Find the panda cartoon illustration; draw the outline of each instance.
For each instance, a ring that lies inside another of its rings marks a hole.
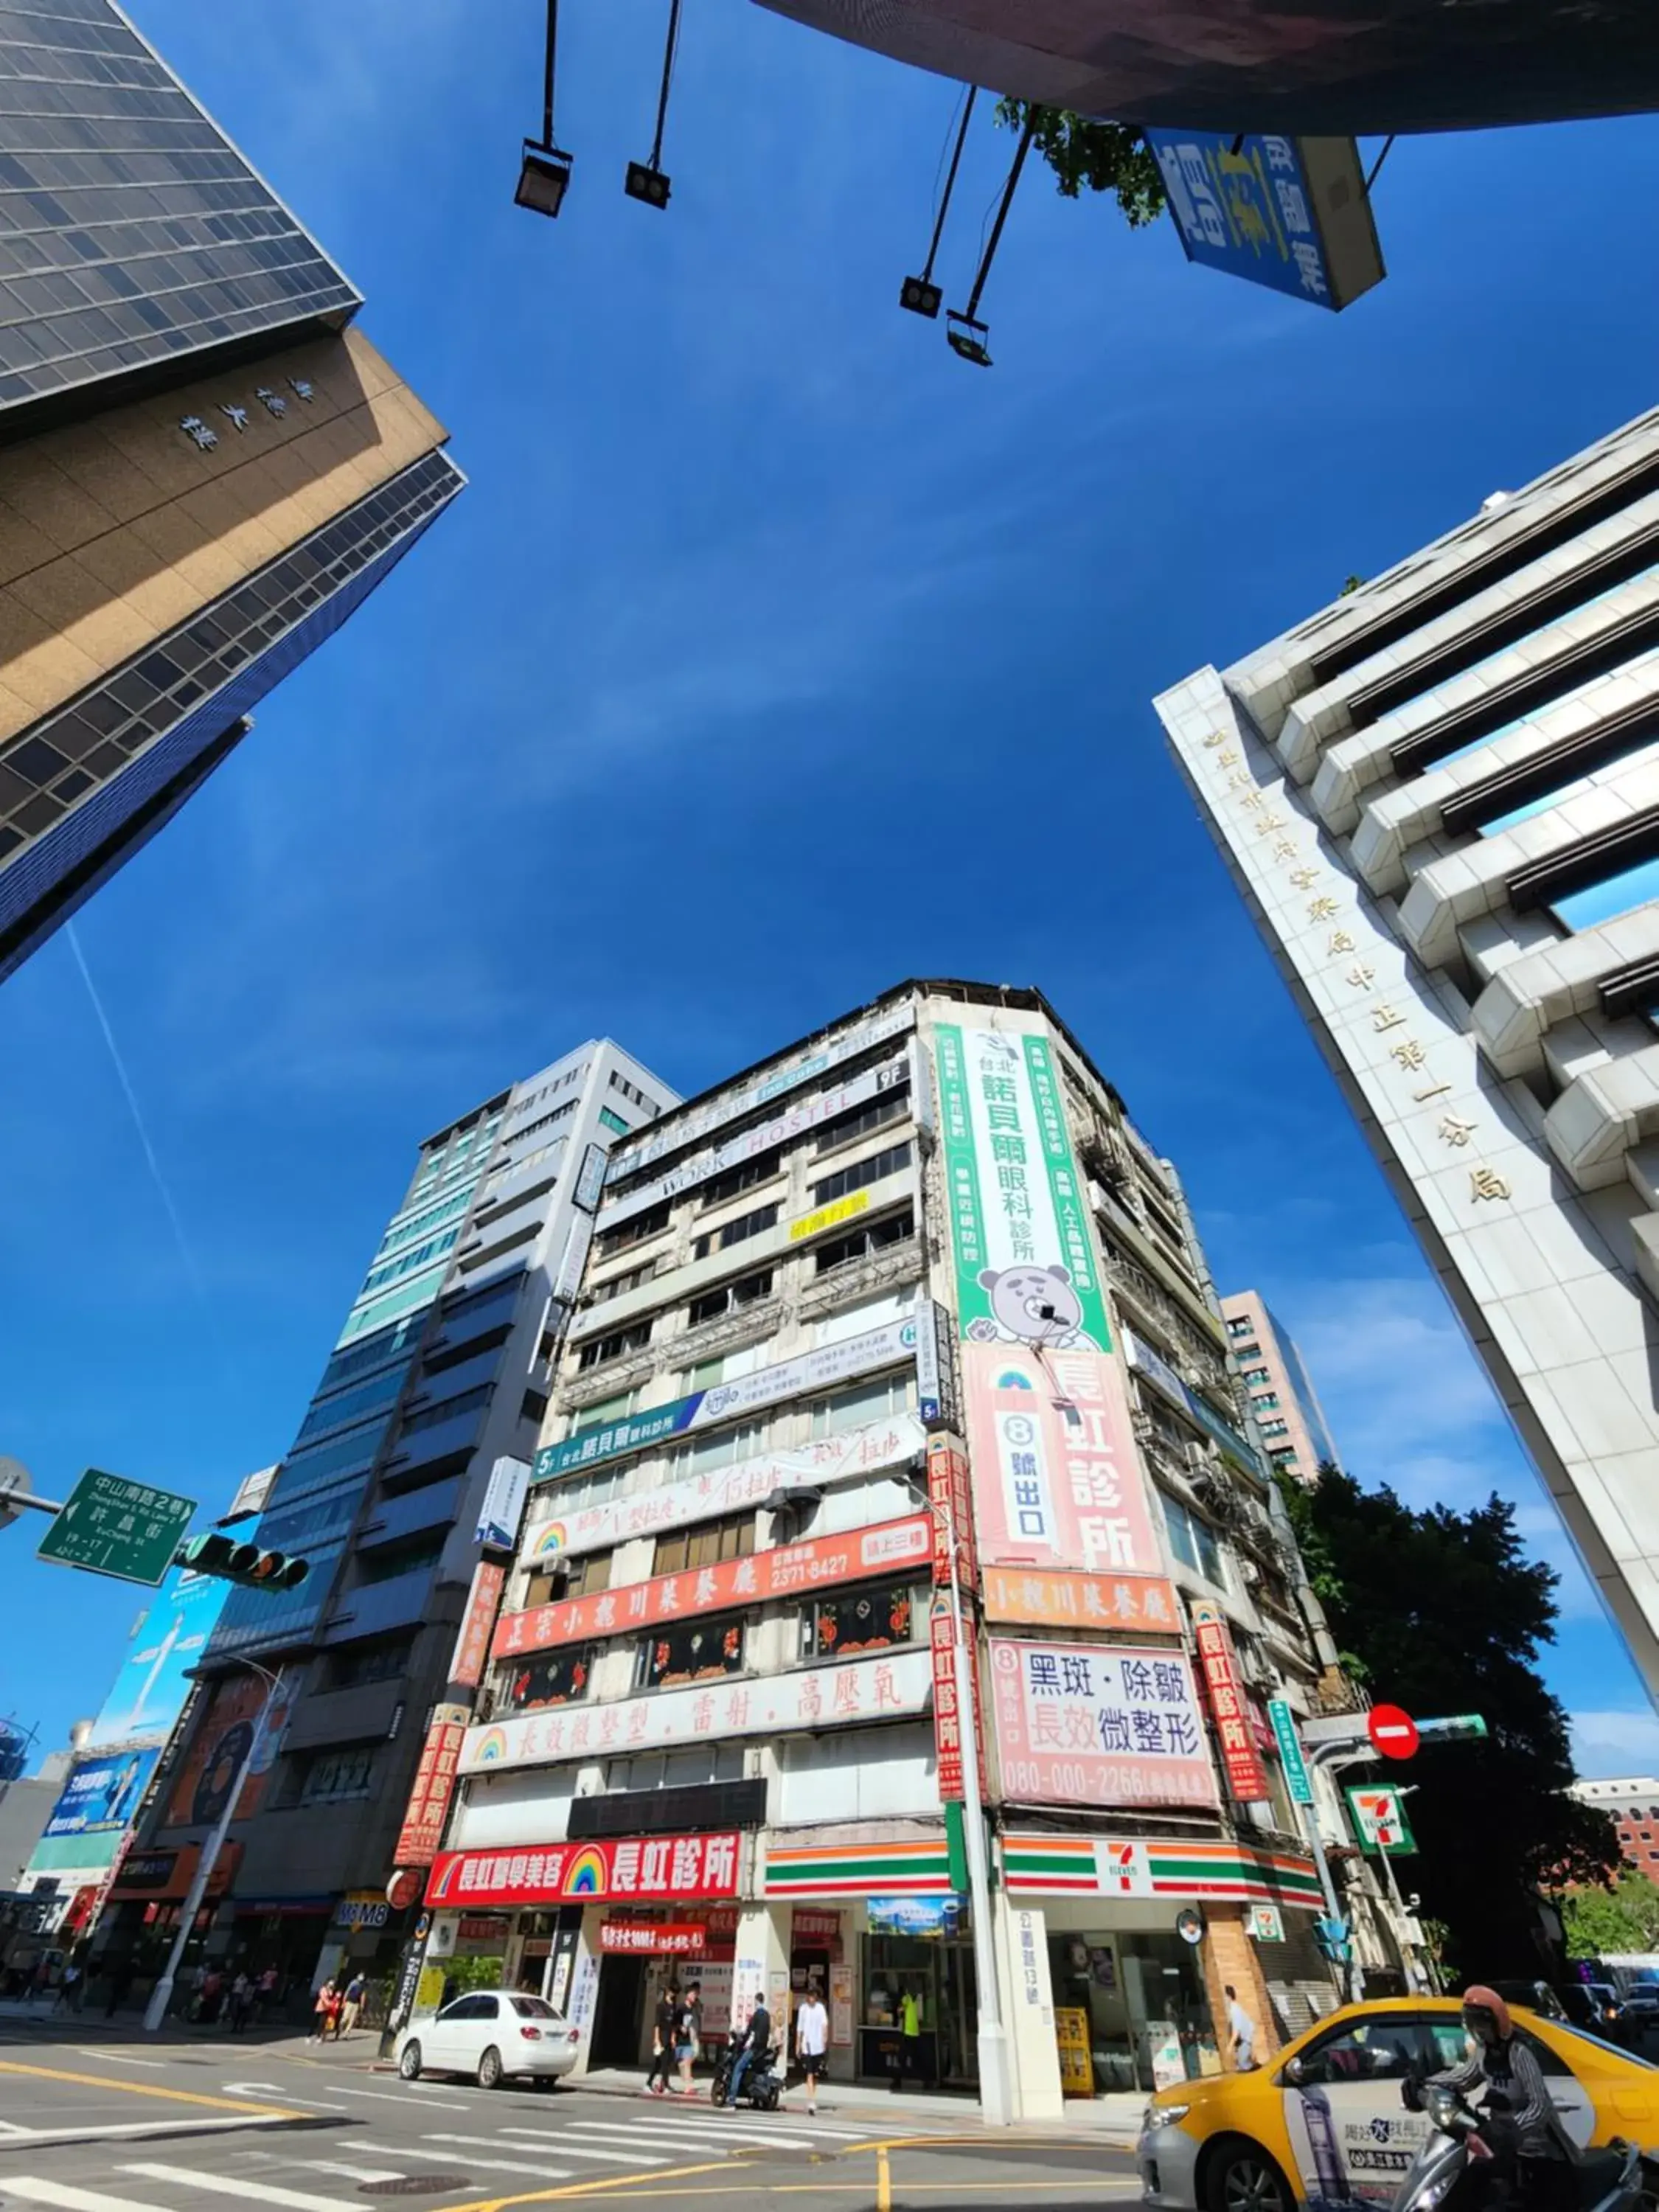
[[[972,1341],[1017,1342],[1035,1349],[1098,1348],[1082,1329],[1083,1310],[1067,1269],[1060,1264],[1046,1267],[1024,1263],[1001,1269],[984,1269],[978,1276],[979,1285],[989,1294],[992,1317],[977,1317],[969,1323],[966,1334]]]

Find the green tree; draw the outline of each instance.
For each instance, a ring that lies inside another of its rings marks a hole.
[[[1573,1776],[1565,1712],[1536,1674],[1540,1648],[1555,1639],[1555,1571],[1525,1557],[1510,1506],[1495,1496],[1465,1514],[1443,1506],[1412,1510],[1388,1486],[1371,1492],[1330,1464],[1311,1487],[1283,1482],[1288,1510],[1339,1644],[1355,1655],[1372,1697],[1401,1705],[1419,1717],[1478,1711],[1491,1731],[1486,1741],[1425,1746],[1407,1771],[1391,1768],[1389,1778],[1417,1785],[1410,1814],[1420,1855],[1397,1869],[1407,1885],[1420,1889],[1425,1912],[1447,1923],[1455,1965],[1469,1977],[1537,1972],[1535,1892],[1604,1883],[1620,1863],[1615,1829],[1607,1816],[1565,1795]]]
[[[1659,1947],[1659,1887],[1639,1871],[1626,1869],[1613,1884],[1576,1888],[1563,1899],[1561,1908],[1569,1955],[1574,1958],[1595,1958],[1609,1954],[1650,1951]]]
[[[997,122],[1011,129],[1024,130],[1029,111],[1035,115],[1032,143],[1054,172],[1060,195],[1077,198],[1085,188],[1095,192],[1113,191],[1132,228],[1153,222],[1166,209],[1167,198],[1162,174],[1140,130],[1134,126],[1088,118],[1066,110],[1005,97],[996,109]]]

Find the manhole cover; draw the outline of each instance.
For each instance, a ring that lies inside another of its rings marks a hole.
[[[358,2193],[376,2197],[396,2197],[406,2195],[432,2193],[448,2193],[472,2186],[469,2176],[452,2174],[421,2175],[403,2176],[389,2179],[362,2183],[358,2185]]]

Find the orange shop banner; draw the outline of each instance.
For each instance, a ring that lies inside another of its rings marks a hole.
[[[181,1900],[186,1896],[199,1864],[201,1846],[192,1844],[177,1848],[128,1852],[108,1891],[111,1899]],[[209,1900],[221,1898],[230,1886],[242,1854],[241,1844],[228,1840],[218,1854],[204,1893]]]
[[[691,1615],[712,1613],[793,1596],[809,1596],[823,1589],[916,1565],[930,1558],[933,1542],[930,1516],[921,1514],[841,1535],[818,1538],[611,1590],[506,1615],[497,1623],[491,1656],[499,1659],[562,1644],[627,1633]]]
[[[414,1869],[431,1866],[441,1847],[453,1790],[457,1765],[471,1713],[468,1706],[456,1703],[435,1705],[413,1784],[393,1858],[396,1867]]]
[[[1162,1577],[1128,1575],[1117,1576],[990,1566],[983,1573],[983,1610],[988,1621],[1023,1626],[1099,1628],[1176,1636],[1181,1632],[1179,1608],[1173,1586]]]
[[[491,1633],[505,1581],[505,1568],[481,1560],[475,1566],[467,1603],[452,1660],[449,1678],[453,1685],[475,1688],[479,1685],[489,1654]]]

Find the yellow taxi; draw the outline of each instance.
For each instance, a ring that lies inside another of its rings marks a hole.
[[[1147,2204],[1172,2212],[1334,2212],[1389,2206],[1428,2130],[1428,2121],[1403,2106],[1400,2087],[1408,2073],[1426,2076],[1462,2062],[1468,2049],[1457,2000],[1420,1997],[1368,2002],[1328,2014],[1259,2069],[1196,2079],[1156,2093],[1145,2114],[1137,2154]],[[1515,2030],[1535,2053],[1567,2132],[1580,2147],[1605,2143],[1617,2134],[1638,2143],[1649,2162],[1659,2158],[1659,2069],[1564,2021],[1514,2007]]]

